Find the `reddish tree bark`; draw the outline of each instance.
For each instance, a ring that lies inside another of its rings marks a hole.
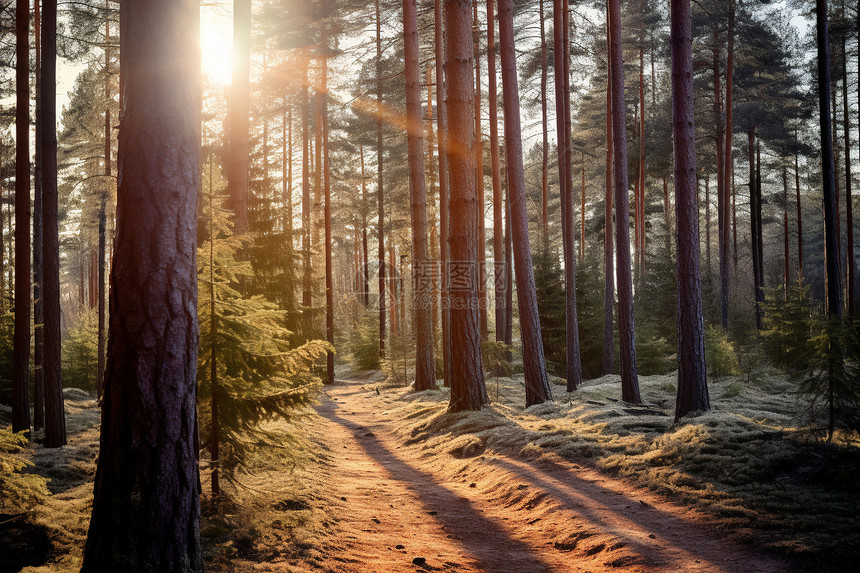
[[[523,360],[527,407],[551,399],[551,391],[546,371],[534,276],[530,250],[523,164],[519,101],[514,40],[513,13],[512,0],[499,0],[500,52],[503,87],[507,177],[512,218],[512,230],[516,265],[517,293],[523,349]]]
[[[565,78],[567,74],[565,21],[566,5],[565,0],[554,0],[553,5],[555,91],[559,182],[562,213],[562,236],[564,267],[565,287],[566,378],[568,391],[573,391],[582,382],[575,281],[575,264],[576,256],[574,240],[573,209],[571,193],[572,177],[568,147],[570,143],[568,119],[569,111]]]
[[[329,144],[328,113],[327,68],[328,47],[327,42],[327,37],[324,33],[325,38],[323,46],[326,53],[322,56],[322,115],[323,149],[324,199],[324,223],[325,245],[324,249],[325,267],[326,332],[326,340],[334,347],[334,315],[333,284],[332,249],[331,194]],[[326,354],[326,384],[334,384],[334,351],[330,348]]]
[[[547,79],[548,75],[547,64],[547,52],[545,22],[544,0],[540,0],[539,6],[541,61],[541,101],[542,143],[542,201],[541,224],[542,239],[545,245],[548,241],[548,155],[549,150],[548,133],[547,88]]]
[[[616,216],[616,242],[617,246],[616,265],[616,273],[618,293],[618,320],[622,393],[622,399],[627,402],[641,403],[636,366],[634,319],[629,234],[628,181],[627,164],[627,144],[625,114],[624,79],[621,34],[620,0],[609,0],[609,6],[611,38],[610,46],[612,97],[612,115],[614,155],[614,189]]]
[[[61,358],[59,258],[57,187],[57,147],[56,116],[57,0],[49,0],[44,3],[41,54],[43,59],[41,88],[42,110],[41,124],[43,235],[44,362],[45,410],[45,447],[60,447],[66,443],[66,435],[60,364]]]
[[[496,71],[495,16],[494,0],[487,0],[488,60],[489,98],[490,140],[491,152],[491,164],[493,199],[493,232],[495,304],[496,341],[504,341],[505,308],[504,277],[504,231],[503,226],[504,210],[501,185],[501,173],[499,153],[497,84]],[[546,101],[541,103],[545,115]],[[546,209],[546,196],[543,200],[544,210]],[[544,146],[544,158],[546,153]]]
[[[614,354],[614,324],[615,292],[614,245],[612,228],[613,216],[613,158],[614,154],[612,132],[612,63],[610,55],[611,47],[611,31],[609,23],[609,8],[607,4],[607,80],[606,103],[606,133],[605,200],[604,255],[605,287],[604,296],[604,335],[602,364],[603,374],[609,374],[613,372]]]
[[[125,94],[119,141],[119,181],[116,252],[112,275],[109,349],[102,417],[99,461],[95,481],[93,509],[81,572],[85,573],[121,570],[141,573],[150,571],[203,572],[203,561],[199,533],[200,511],[196,439],[197,301],[196,236],[200,133],[199,51],[195,49],[199,20],[199,3],[188,0],[151,0],[144,2],[124,2],[121,9],[122,84]]]
[[[474,101],[475,109],[474,119],[475,123],[475,142],[477,203],[478,261],[479,284],[478,285],[480,326],[481,340],[486,340],[488,331],[488,312],[486,278],[486,240],[484,207],[485,203],[482,130],[481,115],[482,92],[481,79],[480,43],[480,29],[478,9],[478,0],[473,0],[473,42],[475,73],[475,97]]]
[[[42,164],[41,135],[41,19],[40,0],[35,0],[34,5],[35,86],[35,137],[34,170],[33,229],[32,261],[33,269],[34,375],[34,410],[33,427],[39,429],[45,427],[45,394],[43,365],[44,343],[44,332],[43,325],[44,319],[42,291],[43,274],[42,269]]]
[[[30,431],[29,368],[30,334],[30,147],[29,120],[29,1],[17,0],[15,14],[16,44],[16,110],[15,205],[15,260],[14,311],[12,432]]]
[[[376,20],[376,98],[377,110],[376,133],[377,155],[377,175],[378,239],[378,284],[379,324],[379,358],[385,358],[386,305],[385,286],[384,207],[384,187],[383,183],[384,161],[384,153],[382,143],[382,57],[381,34],[381,18],[380,1],[376,0],[375,4]]]
[[[670,32],[672,71],[672,101],[675,168],[675,196],[677,235],[678,335],[678,387],[675,417],[676,421],[689,412],[709,409],[704,350],[704,330],[702,318],[702,298],[699,262],[698,210],[696,200],[696,169],[692,51],[692,35],[690,15],[690,0],[671,0],[670,13]]]
[[[421,91],[418,61],[419,56],[416,0],[403,0],[404,53],[405,57],[407,133],[412,232],[413,297],[416,339],[415,390],[420,391],[435,388],[435,360],[431,318],[432,298],[432,281],[429,272],[427,238],[427,201],[424,174],[424,144],[421,111]]]
[[[441,304],[442,308],[441,325],[444,383],[446,387],[451,384],[452,356],[450,322],[449,275],[448,271],[449,258],[449,184],[447,130],[447,110],[445,102],[445,73],[443,69],[445,43],[443,39],[443,11],[442,0],[434,0],[434,29],[435,63],[437,83],[437,140],[439,175],[440,250],[441,294]]]
[[[449,126],[448,141],[448,158],[450,182],[450,199],[449,242],[452,278],[450,285],[452,364],[450,411],[477,410],[488,401],[483,375],[481,349],[479,300],[478,237],[477,221],[478,201],[475,179],[475,135],[472,27],[472,13],[470,0],[445,0],[446,55],[447,83],[446,89]]]

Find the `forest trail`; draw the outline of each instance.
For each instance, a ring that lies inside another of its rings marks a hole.
[[[361,572],[441,571],[503,573],[633,571],[638,572],[674,571],[728,573],[761,573],[797,571],[791,564],[757,552],[754,547],[726,541],[727,534],[709,526],[703,516],[599,472],[560,459],[529,461],[497,453],[477,452],[466,459],[430,457],[416,445],[407,445],[392,429],[375,386],[365,381],[340,380],[326,390],[318,409],[324,426],[320,429],[332,449],[331,485],[344,506],[331,516],[339,520],[325,563],[314,564],[328,571]],[[499,483],[516,484],[517,495],[497,495]]]

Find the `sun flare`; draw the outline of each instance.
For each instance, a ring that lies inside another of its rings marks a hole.
[[[207,5],[201,6],[200,38],[201,60],[201,70],[207,82],[220,86],[226,86],[231,83],[232,71],[232,15],[229,5],[217,3],[213,5]]]

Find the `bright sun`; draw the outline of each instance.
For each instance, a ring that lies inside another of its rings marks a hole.
[[[202,71],[208,82],[221,86],[226,86],[231,83],[232,67],[232,8],[231,3],[217,2],[207,3],[201,7],[200,44],[202,60],[201,65]]]

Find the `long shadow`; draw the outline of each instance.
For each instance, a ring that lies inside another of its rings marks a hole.
[[[683,552],[704,563],[709,563],[728,573],[749,573],[754,565],[733,561],[725,555],[706,557],[701,549],[691,545],[689,536],[690,528],[699,526],[654,507],[626,498],[631,503],[621,512],[598,497],[582,493],[590,488],[596,489],[609,500],[618,493],[595,482],[581,478],[569,469],[550,460],[541,460],[539,464],[547,470],[526,462],[517,462],[491,457],[486,462],[509,472],[549,493],[568,508],[581,515],[597,527],[621,538],[651,564],[661,564],[667,562],[667,557],[658,546],[647,545],[630,537],[626,530],[635,529],[646,534],[650,533],[671,548]],[[761,556],[785,572],[804,571],[800,566]],[[592,508],[597,505],[614,517],[608,520]],[[660,514],[655,528],[655,520],[647,518],[647,512]],[[557,475],[548,472],[553,470]]]
[[[537,554],[535,548],[512,537],[495,523],[473,508],[470,502],[437,483],[432,475],[410,465],[391,452],[365,427],[340,417],[332,410],[336,404],[324,404],[319,409],[321,415],[349,430],[368,455],[383,466],[393,479],[406,484],[419,498],[425,506],[438,512],[435,516],[459,544],[470,553],[478,564],[490,573],[525,573],[552,572],[552,566],[541,560]],[[499,552],[492,549],[499,546],[507,548],[505,552]]]

